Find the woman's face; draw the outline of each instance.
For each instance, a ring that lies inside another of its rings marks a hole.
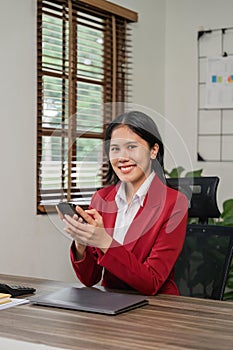
[[[155,159],[159,148],[158,144],[155,144],[153,148],[150,150],[148,143],[138,135],[131,130],[128,126],[123,125],[113,130],[110,142],[109,157],[112,167],[114,171],[120,180],[126,182],[130,182],[134,187],[136,191],[140,186],[150,174],[151,170],[152,160]]]

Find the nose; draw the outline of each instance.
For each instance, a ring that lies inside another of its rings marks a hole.
[[[125,148],[124,148],[119,152],[118,159],[118,160],[122,162],[123,161],[127,161],[129,158],[128,150]]]

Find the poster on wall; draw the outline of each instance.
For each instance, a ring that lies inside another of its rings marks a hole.
[[[205,108],[209,109],[212,108],[233,108],[233,57],[223,57],[207,58],[207,73],[205,101]]]

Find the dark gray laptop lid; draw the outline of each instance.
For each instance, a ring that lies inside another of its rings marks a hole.
[[[148,301],[145,296],[136,294],[130,294],[107,291],[96,288],[89,288],[85,287],[81,288],[73,287],[67,287],[56,292],[50,293],[50,294],[35,298],[31,300],[33,304],[44,306],[56,307],[77,310],[91,312],[114,315],[148,304]]]

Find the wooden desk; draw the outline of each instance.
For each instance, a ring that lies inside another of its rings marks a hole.
[[[187,349],[214,350],[232,350],[233,338],[233,303],[229,302],[159,295],[154,297],[149,297],[149,305],[115,316],[111,316],[53,308],[41,307],[28,304],[0,311],[1,320],[0,337],[15,339],[69,349],[109,350],[130,349],[146,350],[150,349],[167,350]],[[8,283],[20,283],[33,286],[37,289],[37,294],[54,291],[68,285],[64,283],[30,278],[0,275],[0,281]]]

